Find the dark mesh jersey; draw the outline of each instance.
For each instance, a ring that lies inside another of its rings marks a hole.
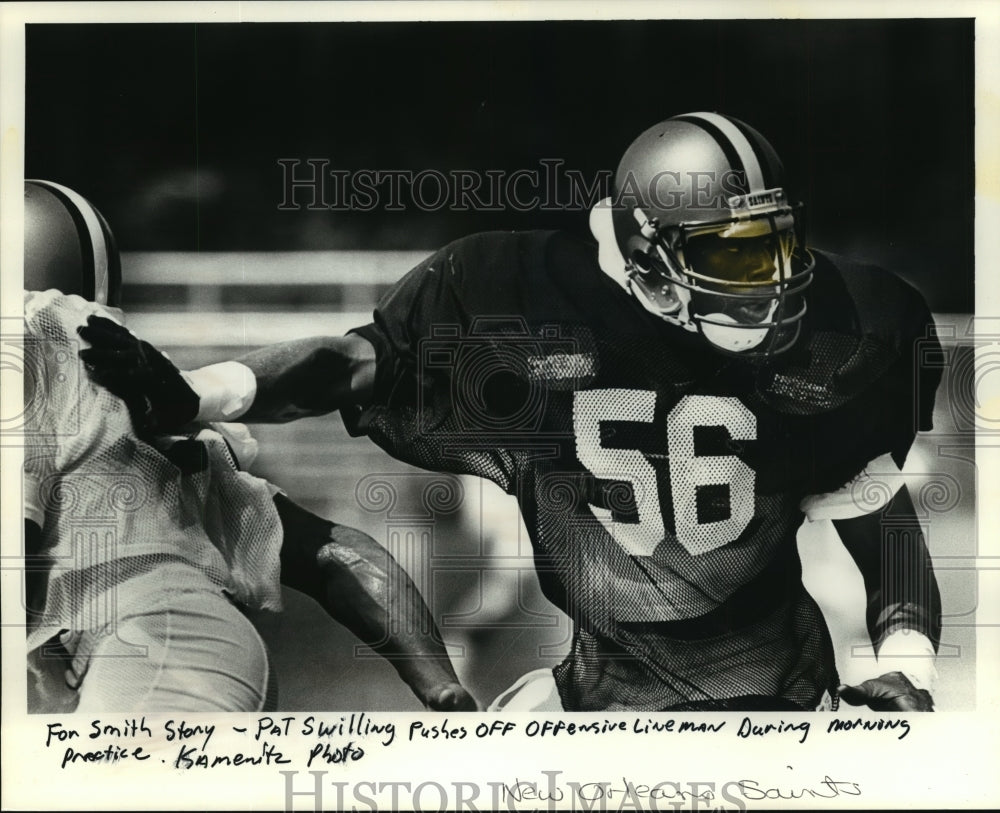
[[[657,709],[749,695],[766,695],[811,708],[836,678],[830,642],[818,608],[803,589],[795,541],[802,497],[837,489],[863,470],[866,463],[888,451],[902,464],[917,429],[929,427],[938,373],[918,373],[917,356],[936,350],[926,306],[916,291],[884,271],[818,253],[805,332],[795,349],[767,367],[713,353],[697,338],[648,314],[598,267],[596,247],[559,232],[476,234],[445,247],[410,272],[378,305],[373,323],[357,330],[376,346],[375,402],[364,410],[343,414],[350,431],[367,434],[389,453],[418,467],[486,476],[517,497],[534,546],[537,571],[545,594],[577,622],[572,652],[555,673],[566,709]]]

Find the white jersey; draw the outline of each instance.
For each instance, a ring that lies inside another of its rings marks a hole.
[[[119,311],[55,291],[25,292],[25,515],[42,526],[43,553],[53,560],[41,623],[29,631],[29,651],[62,630],[85,631],[107,627],[131,578],[151,571],[163,562],[182,560],[196,567],[240,604],[259,609],[281,609],[279,554],[282,532],[269,484],[236,468],[229,446],[217,426],[207,426],[191,437],[159,439],[155,447],[135,435],[125,403],[89,380],[78,354],[81,342],[75,331],[91,313],[122,321]]]

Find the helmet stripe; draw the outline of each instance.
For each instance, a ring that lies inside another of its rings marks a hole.
[[[728,166],[734,171],[745,174],[745,169],[742,158],[730,140],[726,138],[723,132],[697,114],[676,116],[673,120],[689,123],[708,133],[715,141],[724,154]]]
[[[31,180],[30,182],[45,187],[62,202],[76,225],[83,259],[83,276],[82,285],[86,298],[101,304],[107,304],[109,289],[109,252],[104,230],[95,210],[89,202],[75,191],[59,184],[43,180]]]
[[[116,240],[107,222],[99,210],[94,207],[93,211],[99,221],[103,237],[104,244],[108,258],[105,289],[106,293],[106,304],[116,307],[120,307],[120,302],[122,282],[121,259]]]
[[[761,163],[751,143],[739,128],[728,118],[719,114],[698,112],[675,118],[697,124],[714,137],[734,168],[745,172],[750,191],[766,190]],[[736,162],[730,156],[734,153],[738,158]]]
[[[759,133],[755,133],[748,125],[737,119],[729,120],[741,131],[748,140],[762,166],[765,184],[768,189],[783,185],[783,171],[780,161],[772,150],[767,148],[767,144],[761,144],[761,137]]]

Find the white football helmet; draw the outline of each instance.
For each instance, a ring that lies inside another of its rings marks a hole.
[[[746,357],[770,357],[794,346],[807,308],[803,293],[811,280],[814,259],[803,243],[801,205],[791,205],[784,187],[782,164],[771,145],[753,128],[729,116],[701,112],[675,116],[645,131],[626,150],[615,175],[612,210],[615,239],[625,261],[629,289],[645,309],[671,323],[701,335],[714,349]]]

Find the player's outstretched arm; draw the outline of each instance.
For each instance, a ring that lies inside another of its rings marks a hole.
[[[375,350],[367,340],[357,335],[318,337],[276,344],[249,353],[239,359],[183,373],[162,352],[110,319],[93,314],[77,333],[90,345],[79,353],[90,378],[126,402],[138,435],[171,433],[193,420],[216,421],[284,422],[307,416],[325,414],[349,405],[368,403],[374,382]]]
[[[880,664],[886,671],[881,676],[851,687],[841,687],[840,697],[855,705],[865,704],[876,710],[927,711],[934,710],[930,692],[935,673],[933,659],[940,639],[941,625],[940,594],[932,563],[909,493],[904,485],[888,505],[878,511],[850,519],[833,521],[835,528],[860,569],[867,593],[867,625]]]
[[[476,702],[460,683],[449,659],[430,611],[413,582],[387,551],[368,535],[355,529],[334,524],[311,513],[280,494],[274,498],[285,533],[281,554],[282,582],[309,595],[320,603],[328,613],[389,661],[426,708],[444,711],[477,710]]]
[[[375,373],[375,349],[369,341],[355,334],[343,336],[322,336],[287,342],[265,347],[240,357],[237,362],[247,367],[254,377],[255,393],[251,404],[241,419],[248,422],[284,422],[303,417],[324,414],[352,405],[367,404],[371,397]]]

